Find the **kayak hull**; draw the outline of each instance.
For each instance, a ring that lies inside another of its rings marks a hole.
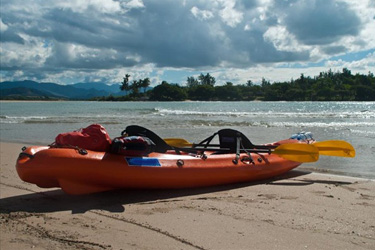
[[[274,154],[262,153],[250,153],[254,163],[250,162],[248,154],[241,154],[238,162],[234,161],[236,154],[216,154],[212,152],[205,152],[205,156],[184,153],[178,154],[172,150],[165,153],[152,153],[146,157],[127,156],[87,150],[87,154],[81,154],[78,150],[70,148],[52,148],[41,146],[33,146],[24,150],[20,155],[16,164],[17,173],[23,181],[35,184],[40,187],[45,188],[59,187],[69,194],[87,194],[117,189],[134,188],[151,189],[190,188],[211,186],[234,183],[256,181],[274,177],[299,166],[302,163],[286,160]],[[286,140],[282,143],[295,143],[295,140]]]

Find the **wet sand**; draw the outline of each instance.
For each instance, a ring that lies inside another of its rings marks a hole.
[[[60,189],[43,189],[20,180],[15,169],[16,159],[23,145],[11,143],[1,143],[0,216],[0,250],[11,249],[375,249],[375,181],[349,177],[320,174],[295,170],[277,178],[257,183],[246,183],[207,188],[176,190],[121,190],[90,195],[76,196],[65,195]]]

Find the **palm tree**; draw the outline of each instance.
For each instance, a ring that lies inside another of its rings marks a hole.
[[[123,91],[127,91],[131,89],[131,86],[129,86],[129,79],[130,75],[128,74],[127,73],[123,79],[122,86],[121,84],[120,89]]]
[[[203,85],[207,85],[214,86],[214,85],[216,81],[214,77],[213,77],[208,73],[205,75],[203,75],[202,72],[198,78],[200,81],[202,86]]]
[[[142,80],[140,87],[144,88],[144,92],[143,90],[144,94],[146,92],[146,88],[150,86],[150,79],[148,78],[146,78]]]

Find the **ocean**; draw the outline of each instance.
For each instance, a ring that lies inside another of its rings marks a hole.
[[[181,137],[193,142],[198,142],[223,128],[232,128],[241,131],[255,144],[268,143],[291,137],[293,134],[304,131],[312,132],[317,141],[332,140],[344,140],[351,143],[356,150],[357,154],[355,158],[344,158],[321,156],[318,162],[304,164],[298,168],[316,171],[375,179],[375,102],[97,102],[75,101],[43,102],[11,102],[1,101],[0,106],[0,140],[6,142],[12,142],[47,145],[53,142],[57,134],[76,130],[94,123],[98,123],[104,126],[112,138],[119,136],[128,125],[139,125],[148,128],[163,137]]]

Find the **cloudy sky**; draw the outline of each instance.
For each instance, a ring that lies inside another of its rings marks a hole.
[[[329,69],[336,71],[346,67],[354,73],[375,73],[375,0],[369,0],[200,0],[66,0],[62,1],[46,0],[1,0],[0,16],[1,54],[1,81],[28,79],[38,81],[65,84],[80,82],[102,81],[111,84],[120,82],[125,74],[129,73],[133,79],[149,77],[154,85],[158,84],[163,80],[173,83],[185,84],[187,76],[196,76],[201,73],[209,73],[215,77],[218,85],[230,81],[236,84],[244,84],[248,79],[258,83],[263,77],[271,81],[282,81],[300,77],[301,73],[312,76]]]

